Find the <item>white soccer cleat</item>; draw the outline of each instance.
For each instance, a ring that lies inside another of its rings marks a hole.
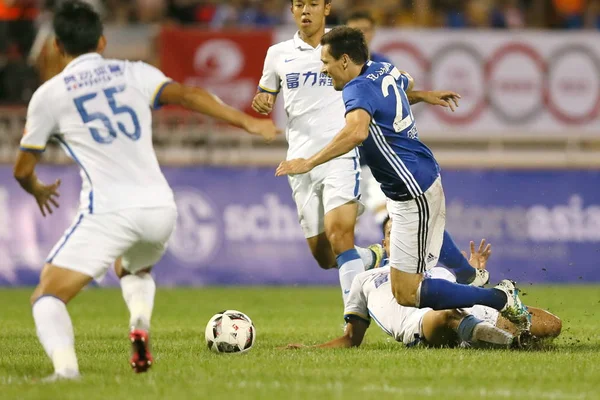
[[[507,297],[507,302],[503,309],[499,311],[503,317],[516,324],[520,331],[529,330],[531,326],[531,315],[526,307],[519,298],[519,289],[515,287],[515,282],[508,280],[503,280],[494,288],[503,291]]]
[[[489,279],[490,275],[488,271],[485,269],[476,269],[476,275],[474,280],[470,284],[470,286],[482,287],[488,283],[489,283]]]

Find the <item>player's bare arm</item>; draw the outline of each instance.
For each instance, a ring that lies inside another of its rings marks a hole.
[[[277,96],[278,95],[265,92],[260,92],[255,95],[253,100],[252,105],[253,110],[261,114],[265,115],[269,115],[273,110],[273,109]]]
[[[187,109],[213,117],[245,130],[249,133],[262,136],[267,141],[271,141],[281,132],[274,124],[271,120],[254,118],[232,107],[227,105],[215,96],[203,89],[186,86],[176,83],[171,83],[165,87],[160,96],[160,103],[165,104],[178,105]]]
[[[57,199],[60,195],[58,191],[61,182],[59,178],[52,185],[44,185],[38,178],[35,172],[35,168],[42,154],[20,150],[18,154],[13,173],[15,178],[24,190],[34,196],[44,218],[48,214],[53,214],[53,207],[58,208],[59,206]]]
[[[288,349],[296,349],[308,347],[317,348],[345,348],[358,347],[361,345],[369,325],[367,322],[359,318],[352,318],[347,321],[344,335],[325,343],[312,346],[307,346],[300,344],[291,344],[286,347]]]
[[[315,167],[347,153],[362,143],[368,136],[371,117],[364,109],[356,109],[346,115],[346,125],[325,148],[308,159],[297,159],[282,162],[276,170],[276,176],[300,174],[311,171]]]
[[[450,108],[453,113],[458,106],[459,106],[458,102],[461,97],[458,93],[451,91],[408,91],[407,96],[411,105],[418,104],[416,103],[424,102],[431,105],[435,105],[443,107]]]

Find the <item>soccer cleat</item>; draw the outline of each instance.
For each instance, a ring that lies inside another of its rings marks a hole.
[[[470,284],[470,286],[482,287],[488,283],[489,283],[489,279],[490,275],[488,271],[484,269],[476,269],[476,275],[474,280]]]
[[[144,330],[135,329],[130,332],[129,336],[132,346],[132,354],[130,364],[135,373],[142,373],[147,371],[152,366],[153,358],[149,349],[149,337],[148,332]]]
[[[368,246],[368,249],[372,251],[375,257],[374,256],[374,261],[373,266],[368,270],[381,267],[382,262],[384,258],[385,252],[383,246],[380,244],[375,244]]]
[[[531,325],[531,315],[526,307],[519,298],[519,289],[515,287],[515,282],[508,280],[503,280],[494,288],[505,293],[507,297],[507,302],[503,309],[500,312],[502,316],[517,325],[520,331],[529,330]]]

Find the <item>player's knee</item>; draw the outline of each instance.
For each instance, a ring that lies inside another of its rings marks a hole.
[[[344,229],[339,226],[334,226],[331,230],[327,232],[327,236],[333,250],[334,254],[340,254],[349,249],[354,248],[354,233],[350,230]]]

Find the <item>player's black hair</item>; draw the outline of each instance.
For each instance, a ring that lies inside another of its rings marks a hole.
[[[347,24],[352,21],[361,20],[367,20],[374,26],[376,23],[375,19],[371,13],[367,11],[354,11],[347,16],[346,20],[346,24]]]
[[[384,220],[381,226],[382,226],[382,232],[384,239],[386,235],[386,227],[389,221],[390,221],[390,217],[388,214]]]
[[[345,53],[356,65],[364,65],[369,59],[369,51],[364,34],[359,30],[345,26],[341,26],[333,29],[324,35],[320,42],[322,46],[330,45],[329,52],[338,61]]]
[[[103,26],[100,17],[89,4],[78,0],[67,0],[59,7],[54,16],[53,25],[58,42],[64,49],[67,54],[73,56],[78,56],[82,54],[93,52],[97,49],[98,43],[103,33]]]

